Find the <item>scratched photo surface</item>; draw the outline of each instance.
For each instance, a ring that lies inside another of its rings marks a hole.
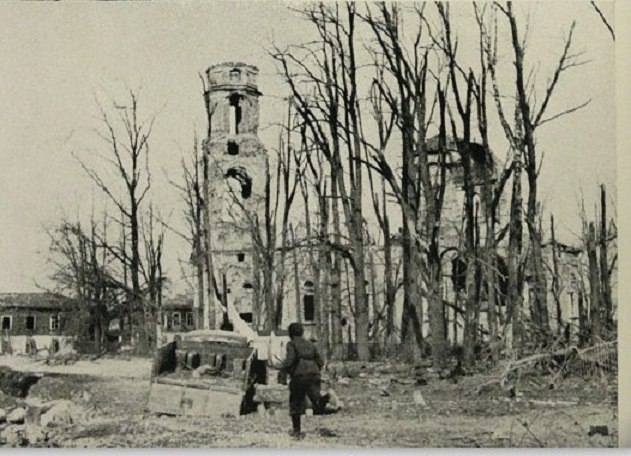
[[[0,441],[3,447],[272,447],[289,448],[416,447],[618,447],[618,229],[616,177],[615,14],[613,1],[535,2],[181,2],[7,2],[0,5]]]

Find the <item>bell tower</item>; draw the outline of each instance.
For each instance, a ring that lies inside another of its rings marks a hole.
[[[215,272],[221,294],[226,292],[223,298],[233,304],[243,320],[248,323],[252,322],[255,293],[253,228],[255,224],[264,228],[265,193],[268,163],[266,150],[258,136],[259,108],[259,98],[262,94],[258,91],[257,84],[258,68],[249,64],[228,62],[211,66],[207,71],[208,87],[205,95],[209,119],[209,135],[204,142],[203,148],[208,160],[210,185],[208,206],[210,218],[211,242]],[[220,314],[216,308],[217,326],[221,324]]]

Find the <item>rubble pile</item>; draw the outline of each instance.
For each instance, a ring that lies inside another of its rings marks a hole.
[[[26,446],[54,446],[54,437],[58,431],[62,431],[72,425],[83,421],[86,417],[85,409],[71,401],[62,399],[44,402],[36,398],[31,398],[22,405],[9,409],[0,409],[0,444],[13,447]]]

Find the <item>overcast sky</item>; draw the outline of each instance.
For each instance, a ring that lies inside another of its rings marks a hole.
[[[103,147],[92,130],[99,126],[96,101],[123,97],[127,88],[140,88],[144,115],[157,115],[151,143],[156,203],[167,216],[177,217],[177,198],[168,185],[164,174],[177,178],[180,157],[191,147],[194,129],[203,134],[206,127],[199,75],[211,64],[227,61],[243,61],[260,67],[259,86],[264,95],[261,101],[261,138],[271,148],[276,142],[269,126],[279,120],[285,88],[265,50],[273,41],[280,44],[301,42],[305,37],[305,24],[279,3],[260,2],[104,3],[5,3],[0,6],[0,292],[36,290],[35,280],[43,282],[48,272],[43,262],[49,241],[43,229],[65,214],[70,217],[88,214],[92,206],[103,207],[103,199],[82,172],[72,153],[89,159]],[[584,51],[589,64],[563,77],[551,114],[591,97],[588,107],[540,130],[537,144],[546,157],[541,175],[541,196],[548,211],[554,211],[562,238],[572,242],[571,233],[578,231],[577,202],[582,188],[590,205],[600,182],[605,182],[614,194],[616,178],[614,72],[614,54],[611,38],[587,1],[551,2],[526,8],[532,15],[532,41],[527,51],[542,60],[541,83],[545,83],[545,65],[558,55],[571,22],[577,20],[576,49]],[[175,257],[187,257],[182,244],[173,239],[168,273],[176,282],[179,274]],[[600,1],[609,17],[613,19],[613,9]]]

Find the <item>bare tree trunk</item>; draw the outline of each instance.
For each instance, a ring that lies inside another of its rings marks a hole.
[[[381,347],[380,339],[381,327],[381,309],[379,295],[376,285],[374,255],[369,251],[370,283],[371,293],[372,299],[371,303],[372,313],[371,331],[369,333],[369,339],[374,345],[375,343],[380,350]]]
[[[296,246],[296,239],[294,230],[292,224],[289,224],[289,229],[292,240],[293,247],[293,267],[294,283],[295,303],[295,307],[296,317],[298,322],[303,322],[302,301],[299,272],[298,248]]]
[[[485,270],[487,289],[488,315],[489,335],[491,343],[491,353],[493,362],[497,362],[499,357],[498,334],[497,296],[498,284],[497,275],[496,271],[498,267],[497,257],[495,245],[495,232],[494,214],[491,208],[492,200],[491,189],[491,185],[487,174],[487,181],[483,187],[485,206],[486,206],[485,221],[486,236],[485,243]]]
[[[384,282],[385,286],[384,291],[384,304],[386,308],[386,330],[387,344],[390,345],[394,332],[394,312],[396,293],[396,289],[394,281],[393,272],[394,267],[392,259],[392,243],[390,229],[389,218],[386,213],[385,190],[382,194],[384,210],[384,227],[383,231],[384,237]]]
[[[404,223],[402,237],[403,253],[402,251],[403,271],[403,309],[401,323],[401,340],[402,350],[406,357],[412,361],[417,361],[421,356],[421,349],[423,345],[422,323],[423,321],[422,305],[423,301],[421,281],[418,279],[422,276],[423,270],[422,259],[419,251],[415,243],[411,240],[409,231]]]
[[[578,294],[578,308],[579,324],[579,328],[578,347],[584,347],[589,339],[589,328],[588,324],[587,311],[585,307],[584,294],[583,289],[579,289]]]
[[[521,323],[523,292],[523,281],[520,260],[522,252],[522,205],[521,182],[521,151],[514,151],[515,157],[513,160],[513,180],[511,200],[508,257],[508,293],[506,322],[509,326],[512,333],[508,340],[512,340],[512,346],[506,348],[508,351],[513,353],[518,356],[521,345],[522,332]]]
[[[342,317],[342,300],[341,295],[342,291],[341,274],[341,262],[340,253],[332,252],[333,257],[331,273],[331,316],[333,352],[333,359],[339,360],[343,358],[343,328],[341,323]],[[333,176],[333,168],[331,175],[331,211],[333,222],[333,242],[337,245],[340,241],[340,224],[338,200],[337,180]]]
[[[607,244],[608,240],[607,226],[606,189],[604,183],[601,187],[601,205],[600,228],[600,271],[601,281],[602,301],[604,308],[605,319],[604,319],[605,327],[609,330],[613,328],[613,308],[612,301],[611,280],[609,274],[608,251]]]
[[[593,344],[600,341],[602,326],[601,298],[602,296],[600,287],[601,283],[600,278],[596,247],[597,243],[595,231],[594,223],[590,221],[587,236],[586,245],[588,257],[589,269],[590,303],[589,309],[590,327],[590,339]]]
[[[327,244],[328,232],[328,206],[324,194],[318,194],[319,220],[318,245],[318,262],[314,271],[315,299],[316,303],[318,332],[318,339],[322,353],[326,353],[327,359],[331,354],[331,336],[329,330],[331,317],[329,307],[329,297],[331,274],[331,261],[330,252]]]
[[[199,303],[199,307],[194,315],[194,324],[196,329],[203,329],[203,310],[205,306],[204,276],[203,250],[197,248],[197,253],[195,262],[196,282],[197,286],[196,287],[197,299]]]
[[[554,216],[551,215],[550,227],[551,231],[552,255],[553,263],[552,286],[552,291],[555,302],[556,310],[556,317],[557,335],[560,335],[563,329],[562,312],[560,298],[560,280],[558,260],[558,250],[555,237],[555,231]]]
[[[138,214],[138,206],[136,201],[135,192],[130,195],[130,216],[129,220],[130,224],[131,248],[131,257],[130,270],[132,286],[132,308],[137,308],[142,305],[141,299],[140,282],[140,274],[139,237]],[[144,319],[144,310],[143,312],[143,321]]]
[[[528,180],[528,196],[526,212],[526,219],[530,245],[530,265],[533,278],[534,304],[536,319],[544,335],[548,339],[550,331],[547,303],[547,288],[542,249],[541,231],[538,227],[538,220],[541,214],[537,191],[537,181],[540,170],[540,165],[537,161],[535,130],[541,125],[549,120],[557,118],[562,115],[571,113],[585,106],[589,101],[546,119],[544,115],[561,74],[569,69],[579,66],[581,62],[576,61],[580,53],[571,54],[570,50],[575,23],[573,23],[564,45],[562,54],[558,61],[557,66],[548,84],[542,101],[536,105],[530,101],[537,98],[533,87],[528,80],[528,71],[524,68],[525,52],[524,44],[518,33],[517,22],[512,9],[512,2],[507,2],[504,7],[497,2],[495,4],[508,18],[511,34],[511,39],[514,56],[516,97],[516,105],[517,111],[516,124],[520,131],[512,140],[518,139],[519,144],[524,153],[525,169]]]
[[[205,255],[206,283],[206,299],[202,302],[206,303],[203,310],[203,329],[215,329],[219,326],[217,324],[215,298],[217,285],[215,280],[211,240],[210,202],[209,161],[208,153],[204,153],[203,160],[203,197],[205,202],[203,216]]]

